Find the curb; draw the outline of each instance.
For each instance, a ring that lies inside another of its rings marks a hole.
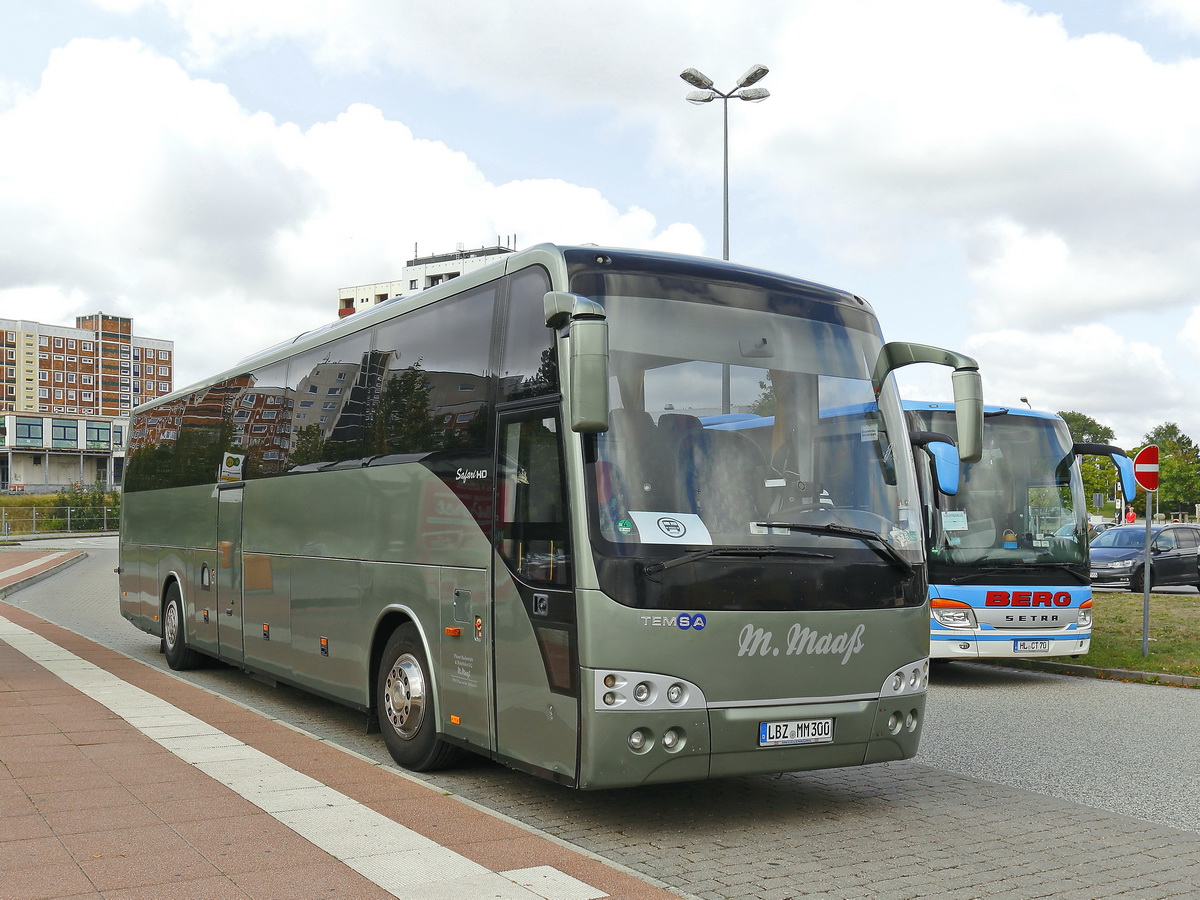
[[[1012,660],[977,660],[985,664],[1003,668],[1029,669],[1073,676],[1192,688],[1200,688],[1200,677],[1117,669],[1108,669],[1075,664],[1053,662],[1039,660],[1016,659]]]
[[[84,551],[77,551],[72,555],[61,560],[53,566],[14,583],[0,590],[0,600],[5,600],[13,594],[23,589],[48,578],[88,558],[88,554]]]

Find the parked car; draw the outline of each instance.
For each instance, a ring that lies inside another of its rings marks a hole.
[[[1096,536],[1090,543],[1091,581],[1096,586],[1125,586],[1133,592],[1144,591],[1143,572],[1146,529],[1144,524],[1114,526]],[[1200,525],[1173,523],[1150,527],[1150,586],[1192,585],[1200,589],[1200,562],[1197,557],[1200,546]]]

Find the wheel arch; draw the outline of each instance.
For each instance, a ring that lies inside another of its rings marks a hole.
[[[181,611],[186,613],[187,605],[187,598],[184,580],[177,570],[172,569],[167,571],[160,586],[156,616],[160,636],[162,636],[162,618],[165,610],[166,598],[171,586],[174,585],[178,587],[180,593]]]
[[[396,604],[385,609],[377,622],[371,639],[369,665],[367,672],[369,704],[369,712],[372,717],[378,713],[378,694],[377,675],[385,647],[394,632],[403,625],[410,624],[414,626],[422,643],[429,668],[429,676],[434,697],[439,698],[439,678],[434,663],[433,649],[427,634],[418,617],[408,605]],[[441,732],[440,711],[441,703],[434,703],[438,720],[434,723]]]

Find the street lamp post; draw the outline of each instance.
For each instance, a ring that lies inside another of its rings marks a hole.
[[[695,68],[685,69],[679,77],[698,89],[687,94],[686,99],[693,104],[704,104],[720,98],[723,102],[723,260],[729,260],[729,153],[728,100],[734,98],[751,102],[758,102],[767,98],[770,92],[765,89],[751,86],[768,74],[769,69],[760,63],[749,69],[739,80],[732,91],[722,92],[716,89],[712,80]]]

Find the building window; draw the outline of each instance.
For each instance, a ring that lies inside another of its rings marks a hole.
[[[86,422],[86,448],[90,450],[110,450],[110,423],[104,422]]]
[[[72,420],[57,420],[52,420],[52,445],[56,448],[73,449],[78,447],[78,424]]]
[[[17,446],[42,446],[43,440],[43,422],[42,418],[17,417],[15,423],[15,438]]]

